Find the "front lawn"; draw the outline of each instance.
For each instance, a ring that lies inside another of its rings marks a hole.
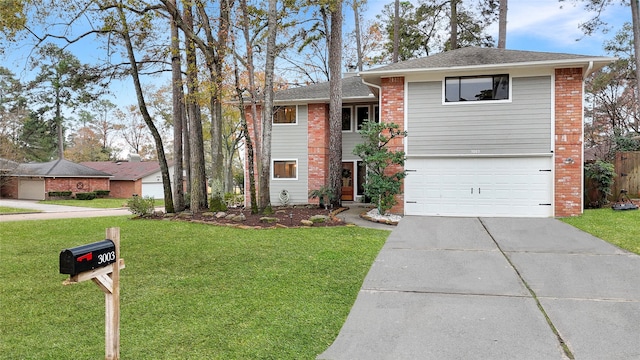
[[[31,213],[38,212],[40,211],[29,209],[17,208],[2,206],[0,206],[0,215],[3,214],[10,214],[27,213]]]
[[[2,333],[0,357],[10,359],[97,359],[104,356],[104,295],[92,281],[65,287],[61,282],[68,276],[59,274],[58,254],[63,249],[104,239],[105,227],[121,227],[121,252],[127,266],[121,273],[121,359],[313,359],[330,345],[340,330],[367,272],[389,233],[384,231],[354,227],[328,227],[303,229],[244,230],[173,221],[132,220],[127,217],[101,218],[8,222],[0,223],[0,326]]]
[[[128,199],[112,198],[97,198],[90,200],[79,200],[75,199],[59,200],[45,200],[39,201],[39,203],[46,204],[61,205],[82,207],[97,208],[121,208],[126,206]],[[164,201],[160,200],[156,200],[155,206],[163,206]]]
[[[608,207],[603,209],[593,209],[585,210],[583,215],[577,217],[563,218],[561,220],[580,229],[615,245],[619,247],[640,255],[640,210],[614,211]]]

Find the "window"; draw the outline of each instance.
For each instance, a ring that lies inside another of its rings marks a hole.
[[[378,105],[374,105],[373,109],[374,117],[374,121],[377,123],[381,122],[380,121],[379,111],[379,107]]]
[[[357,130],[360,130],[365,120],[371,120],[369,115],[370,111],[368,106],[360,106],[356,107],[356,116]]]
[[[279,107],[274,107],[273,120],[273,124],[297,124],[296,110],[296,106],[281,106]]]
[[[486,100],[509,100],[509,75],[504,74],[502,75],[474,76],[472,77],[451,77],[445,79],[445,102],[483,101]]]
[[[272,168],[273,168],[273,179],[297,179],[297,160],[274,160]]]
[[[342,131],[351,131],[352,129],[352,119],[351,108],[349,107],[343,107],[342,110]]]

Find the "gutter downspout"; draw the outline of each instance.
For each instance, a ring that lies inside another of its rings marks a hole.
[[[361,79],[362,83],[368,86],[370,86],[378,89],[379,92],[378,97],[378,102],[379,116],[381,116],[382,112],[381,102],[382,94],[381,86],[371,83],[366,82],[361,76]],[[360,74],[357,75],[360,76]],[[381,121],[381,119],[378,120]]]
[[[587,78],[592,72],[593,74],[593,70],[594,64],[593,66],[593,61],[589,61],[589,64],[587,68],[583,77],[583,80]]]

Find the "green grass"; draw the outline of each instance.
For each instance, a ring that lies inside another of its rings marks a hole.
[[[9,214],[24,213],[28,213],[41,212],[37,210],[18,208],[0,206],[0,214]]]
[[[583,215],[578,217],[564,218],[561,220],[580,229],[615,245],[619,247],[640,255],[640,210],[614,211],[609,208],[601,209],[585,210]]]
[[[365,275],[388,235],[387,231],[349,227],[333,227],[305,229],[244,230],[173,221],[132,220],[127,217],[8,222],[0,224],[0,359],[97,359],[104,355],[104,294],[91,281],[69,286],[61,285],[66,276],[58,273],[58,254],[63,249],[104,239],[105,227],[121,227],[121,252],[127,266],[121,273],[121,359],[313,359],[330,345],[339,331],[354,301]]]
[[[48,204],[61,205],[82,207],[99,208],[120,208],[126,206],[128,199],[112,198],[97,198],[92,200],[78,200],[74,199],[62,200],[45,200],[39,201],[39,203]],[[160,207],[164,206],[164,200],[160,199],[156,199],[154,203],[156,207],[160,206]]]

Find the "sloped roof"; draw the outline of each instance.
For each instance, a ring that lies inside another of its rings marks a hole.
[[[1,158],[0,159],[0,172],[9,172],[15,169],[20,164],[18,163],[7,159]]]
[[[368,70],[358,73],[365,79],[421,71],[451,70],[456,69],[492,67],[501,67],[505,68],[523,66],[573,66],[586,67],[591,61],[597,69],[615,60],[616,58],[562,53],[540,52],[492,48],[466,47],[421,58],[413,59]]]
[[[100,178],[111,177],[111,174],[104,172],[79,164],[64,159],[60,159],[44,163],[28,163],[20,164],[10,175],[24,177],[28,176],[49,177],[93,177]]]
[[[94,169],[112,174],[113,176],[110,180],[131,181],[135,181],[156,172],[160,171],[160,167],[158,162],[149,161],[137,162],[126,162],[83,162],[80,164]]]
[[[276,104],[294,101],[311,102],[329,102],[329,82],[324,82],[306,86],[291,88],[285,90],[279,91],[274,94],[274,99]],[[362,83],[362,79],[358,76],[350,76],[342,79],[342,96],[343,102],[370,100],[376,99],[368,86]]]

